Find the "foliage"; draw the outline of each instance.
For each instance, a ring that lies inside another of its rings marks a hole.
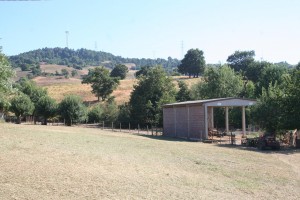
[[[235,51],[234,54],[230,55],[227,59],[229,66],[237,72],[241,72],[241,71],[245,72],[251,63],[254,62],[255,51],[251,50],[253,51]]]
[[[117,121],[121,123],[129,124],[131,121],[130,115],[131,116],[130,112],[130,108],[129,104],[125,103],[125,104],[119,106],[119,113]]]
[[[109,71],[103,67],[97,67],[93,69],[89,69],[89,72],[87,76],[83,78],[82,84],[91,84],[92,89],[92,93],[95,94],[99,101],[101,96],[103,101],[109,97],[109,96],[117,86],[119,84],[119,80],[118,78],[110,77],[109,72]]]
[[[21,123],[21,119],[20,118],[26,115],[31,115],[34,109],[34,105],[33,103],[28,96],[22,93],[20,93],[12,98],[11,102],[10,111],[14,113],[16,115],[17,119],[17,123]]]
[[[62,68],[61,73],[65,78],[69,78],[69,71],[65,69],[63,69]]]
[[[146,76],[151,68],[150,66],[142,66],[140,70],[135,73],[135,75],[137,78],[142,75]]]
[[[72,70],[71,72],[71,76],[74,77],[78,75],[78,74],[77,70]]]
[[[203,73],[205,69],[205,61],[203,53],[204,52],[198,49],[190,49],[185,56],[178,67],[178,72],[185,74],[188,74],[190,78],[193,74],[194,77],[197,77]]]
[[[9,102],[7,97],[13,92],[12,85],[12,78],[13,78],[15,74],[13,69],[11,67],[5,55],[0,52],[0,112],[7,110],[7,109],[9,106]]]
[[[72,124],[82,122],[86,120],[87,116],[87,110],[80,97],[79,96],[71,95],[69,96],[67,96],[60,102],[59,107],[59,113],[61,117],[65,120],[66,125],[71,126]]]
[[[21,78],[18,83],[14,85],[18,90],[27,95],[28,95],[33,103],[36,104],[41,97],[47,95],[47,90],[41,87],[37,86],[35,82],[31,80],[25,79],[27,78]]]
[[[176,101],[179,102],[187,101],[191,100],[191,96],[190,91],[186,83],[182,81],[178,81],[179,90],[177,94],[176,95]]]
[[[34,68],[35,64],[39,64],[40,62],[44,62],[50,64],[66,65],[73,68],[77,69],[81,69],[87,66],[104,66],[109,68],[113,68],[117,63],[134,63],[138,68],[142,66],[151,65],[149,66],[161,65],[167,70],[175,69],[179,64],[179,60],[168,57],[168,59],[149,59],[141,58],[143,59],[131,58],[121,58],[123,57],[113,55],[113,54],[100,51],[94,51],[85,49],[81,49],[75,50],[67,48],[42,48],[44,49],[39,49],[20,54],[16,56],[11,56],[10,59],[14,68],[20,67],[25,64],[28,70]]]
[[[128,69],[127,66],[120,64],[119,64],[115,66],[112,70],[110,74],[111,77],[118,77],[122,80],[126,78],[126,74],[128,73]]]
[[[146,76],[139,76],[139,84],[135,85],[130,100],[129,105],[131,109],[131,117],[136,123],[140,123],[140,125],[153,124],[162,124],[162,105],[166,103],[173,102],[175,101],[176,92],[174,88],[174,85],[169,77],[167,77],[163,69],[159,66],[152,68],[150,68]]]
[[[216,98],[235,97],[239,97],[241,93],[243,90],[243,82],[241,76],[236,74],[235,73],[231,68],[225,65],[219,68],[208,68],[205,72],[203,77],[203,81],[201,81],[197,84],[193,85],[191,89],[192,90],[191,94],[193,99],[209,99]]]
[[[42,116],[44,120],[43,124],[46,125],[47,125],[47,122],[48,118],[54,117],[56,115],[57,111],[57,106],[58,106],[55,100],[50,97],[46,95],[40,98],[36,104],[35,108],[36,110],[37,115]]]
[[[288,72],[287,68],[283,67],[280,67],[269,63],[269,64],[265,66],[262,70],[257,82],[256,87],[256,94],[258,95],[262,93],[262,88],[268,89],[268,88],[270,84],[272,85],[276,83],[279,85],[281,85],[284,81],[284,74],[287,74]]]
[[[260,97],[258,102],[255,106],[253,110],[253,114],[255,121],[261,125],[261,127],[264,127],[268,132],[275,133],[275,131],[281,129],[284,123],[282,116],[284,108],[282,107],[284,99],[284,94],[278,86],[277,84],[270,84],[268,88],[269,89],[263,89],[261,97]]]
[[[100,122],[102,120],[103,112],[104,112],[103,110],[103,106],[100,104],[98,104],[94,106],[89,110],[88,115],[88,121],[92,123],[96,122]]]
[[[112,122],[116,122],[118,117],[118,107],[115,101],[114,102],[114,98],[110,98],[104,105],[103,108],[103,112],[102,117],[101,117],[103,121]]]

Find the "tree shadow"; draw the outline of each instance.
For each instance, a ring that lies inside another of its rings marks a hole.
[[[282,147],[278,150],[269,149],[263,150],[259,150],[258,148],[254,147],[248,147],[240,145],[224,144],[214,144],[218,147],[222,148],[226,148],[235,149],[243,151],[249,151],[261,153],[266,154],[275,154],[273,153],[280,154],[286,154],[284,155],[296,154],[300,153],[300,149],[299,149],[292,147]]]
[[[157,135],[149,135],[137,134],[133,134],[135,135],[148,138],[151,139],[159,140],[164,141],[180,142],[196,142],[192,140],[181,139],[183,138],[181,138],[169,137],[161,135],[155,136]]]

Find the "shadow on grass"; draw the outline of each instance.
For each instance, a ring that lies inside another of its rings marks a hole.
[[[151,139],[166,141],[181,142],[196,142],[194,141],[189,140],[178,138],[170,137],[159,135],[160,136],[151,135],[135,134],[133,135],[135,135],[148,138]]]
[[[228,148],[240,150],[245,151],[249,151],[261,153],[268,154],[275,154],[273,153],[289,155],[290,154],[296,154],[300,153],[300,149],[293,148],[291,147],[281,147],[280,150],[267,149],[265,150],[260,150],[255,147],[248,147],[240,145],[222,144],[214,144],[218,147],[223,148]]]

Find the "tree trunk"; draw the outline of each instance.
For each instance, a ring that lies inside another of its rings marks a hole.
[[[48,122],[47,118],[45,118],[44,121],[43,125],[47,125],[47,121]]]
[[[16,124],[21,124],[21,117],[19,116],[17,116]]]

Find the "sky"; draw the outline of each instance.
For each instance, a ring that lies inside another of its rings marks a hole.
[[[83,48],[111,53],[118,56],[133,58],[162,58],[166,59],[169,57],[181,59],[190,48],[197,48],[203,51],[207,63],[225,63],[228,56],[239,50],[255,50],[257,60],[263,60],[271,62],[277,62],[286,61],[291,64],[297,64],[300,60],[300,0],[294,0],[153,0],[55,0],[33,1],[0,0],[0,45],[4,54],[9,56],[41,48],[67,47],[67,36],[66,31],[68,31],[68,48],[77,49]]]

